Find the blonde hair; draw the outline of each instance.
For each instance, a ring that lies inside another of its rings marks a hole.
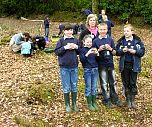
[[[98,24],[98,19],[96,15],[97,14],[89,14],[86,21],[86,27],[89,28],[90,26],[89,25],[89,21],[91,18],[95,18],[96,22],[96,27]]]
[[[92,39],[91,35],[85,35],[83,39],[83,41],[84,43],[87,38],[88,38]]]
[[[132,32],[133,30],[134,32],[134,27],[130,24],[126,24],[125,26],[124,24],[124,28],[130,28]]]
[[[102,26],[106,26],[108,30],[108,25],[104,22],[103,22],[99,24],[98,27],[99,28]]]

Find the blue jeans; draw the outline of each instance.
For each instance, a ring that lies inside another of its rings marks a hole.
[[[116,92],[116,83],[115,76],[115,72],[113,68],[107,67],[109,68],[99,68],[99,73],[100,81],[102,86],[101,89],[102,87],[103,96],[104,100],[106,100],[110,99],[115,102],[118,101],[118,96]],[[108,86],[109,84],[109,88]]]
[[[64,93],[75,92],[77,92],[77,88],[78,76],[78,68],[77,67],[75,68],[60,68],[60,75],[61,79],[62,89]]]
[[[98,68],[90,68],[92,69],[88,68],[84,68],[84,72],[85,86],[85,96],[96,95],[96,89],[98,88],[96,88],[98,77]]]
[[[45,37],[49,37],[49,28],[45,28]]]

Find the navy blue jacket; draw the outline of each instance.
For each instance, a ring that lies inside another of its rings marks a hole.
[[[44,26],[45,28],[49,28],[49,24],[50,26],[49,22],[49,21],[50,20],[46,19],[44,21]]]
[[[135,51],[136,49],[136,52],[133,56],[133,72],[140,72],[141,70],[141,57],[144,56],[145,52],[145,48],[143,43],[140,38],[136,35],[133,34],[134,48]],[[124,44],[122,43],[125,41],[123,41],[125,38],[125,36],[121,37],[118,41],[118,42],[116,46],[116,55],[119,56],[120,56],[119,67],[120,72],[122,72],[124,68],[125,57],[125,53],[123,51]]]
[[[109,21],[106,21],[107,27],[108,25],[108,30],[107,34],[111,37],[111,27],[114,27],[114,25],[111,20],[107,20]]]
[[[77,55],[79,54],[79,47],[78,48],[78,49],[69,50],[68,48],[67,50],[63,47],[66,45],[68,44],[66,43],[74,43],[78,45],[79,46],[79,40],[75,38],[66,38],[64,41],[64,37],[61,37],[57,43],[55,50],[55,54],[58,56],[59,66],[61,67],[70,68],[74,68],[78,66],[78,59]]]
[[[97,54],[89,54],[88,57],[85,56],[86,54],[90,49],[91,48],[84,47],[82,48],[81,48],[79,56],[80,58],[80,60],[82,64],[83,68],[94,68],[98,67],[97,58]]]
[[[85,9],[84,12],[84,13],[87,17],[89,14],[92,14],[91,10],[87,9]]]
[[[108,52],[110,53],[107,58],[105,55],[105,54],[107,50],[103,50],[99,52],[99,62],[98,60],[99,66],[104,67],[109,67],[114,68],[113,57],[113,55],[111,51]],[[108,44],[114,49],[115,49],[115,45],[113,39],[111,38],[104,38],[100,39],[99,37],[94,40],[93,41],[93,47],[96,47],[98,50],[100,46],[103,45]]]

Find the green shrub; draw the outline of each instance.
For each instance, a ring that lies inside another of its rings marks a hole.
[[[52,87],[48,85],[44,84],[38,84],[39,83],[32,85],[32,86],[29,91],[29,98],[27,99],[27,103],[30,104],[34,103],[35,104],[41,103],[44,104],[50,104],[53,100],[55,97],[55,93]]]
[[[20,116],[15,116],[14,119],[16,123],[20,126],[25,127],[47,127],[45,126],[49,127],[49,125],[42,120],[38,119],[39,120],[35,119],[29,121],[27,118]]]
[[[10,36],[6,36],[1,39],[0,40],[0,45],[6,44],[10,41],[11,37]]]

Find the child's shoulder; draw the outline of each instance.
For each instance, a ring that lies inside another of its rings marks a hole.
[[[135,34],[133,34],[133,38],[137,40],[141,41],[140,37]]]
[[[96,37],[93,41],[95,42],[100,40],[99,37]]]

